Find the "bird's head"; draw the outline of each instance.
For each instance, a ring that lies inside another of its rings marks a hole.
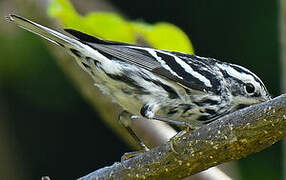
[[[232,64],[220,64],[219,67],[224,77],[226,85],[228,88],[232,98],[232,103],[238,107],[242,107],[266,101],[271,99],[271,97],[268,92],[265,86],[258,76],[253,73],[247,69],[241,66]]]

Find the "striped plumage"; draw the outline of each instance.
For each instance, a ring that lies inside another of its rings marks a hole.
[[[240,66],[216,60],[211,58],[207,58],[176,52],[167,51],[127,44],[119,42],[107,41],[70,29],[64,30],[73,36],[71,37],[52,30],[23,18],[15,15],[9,15],[9,20],[16,23],[19,26],[37,34],[61,46],[66,49],[68,53],[74,56],[79,65],[94,79],[95,85],[101,89],[103,93],[110,95],[113,99],[116,102],[129,112],[136,115],[142,115],[148,118],[161,117],[173,119],[179,122],[184,121],[194,128],[198,127],[228,113],[240,108],[270,99],[268,92],[260,79],[254,74],[248,70]]]

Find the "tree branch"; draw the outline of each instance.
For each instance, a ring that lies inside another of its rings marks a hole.
[[[286,93],[272,100],[259,104],[248,107],[225,116],[215,121],[196,130],[189,132],[182,136],[175,137],[172,142],[167,143],[135,157],[125,161],[125,165],[129,168],[124,168],[121,163],[115,163],[111,166],[97,170],[86,176],[78,180],[107,179],[132,179],[136,178],[143,179],[176,179],[188,176],[225,162],[240,159],[253,153],[258,152],[270,146],[279,140],[286,136]],[[175,152],[171,150],[174,148]]]

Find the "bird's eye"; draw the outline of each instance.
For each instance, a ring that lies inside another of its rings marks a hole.
[[[252,94],[255,92],[255,88],[254,85],[250,83],[246,83],[245,85],[245,89],[248,94]]]

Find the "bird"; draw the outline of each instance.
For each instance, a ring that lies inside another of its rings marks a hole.
[[[143,117],[152,120],[158,120],[181,127],[181,128],[188,127],[195,129],[216,120],[220,117],[237,110],[254,104],[266,101],[272,99],[261,79],[251,71],[241,66],[225,62],[212,58],[178,52],[163,50],[120,42],[100,39],[102,38],[89,35],[74,29],[64,29],[65,33],[56,31],[14,14],[11,14],[6,18],[11,22],[56,44],[73,57],[81,68],[90,75],[94,81],[94,85],[100,89],[103,93],[111,96],[114,102],[119,104],[123,109],[131,115]]]

